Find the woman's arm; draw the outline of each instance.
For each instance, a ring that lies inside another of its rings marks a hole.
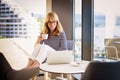
[[[67,45],[67,41],[65,32],[63,31],[60,35],[60,45],[58,50],[68,50]]]
[[[34,45],[34,47],[38,44],[40,44],[40,41],[44,40],[43,39],[42,35],[39,35]]]

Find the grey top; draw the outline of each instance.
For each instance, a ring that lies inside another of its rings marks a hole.
[[[67,44],[66,35],[64,31],[62,32],[61,32],[59,36],[51,36],[49,39],[45,40],[44,39],[44,43],[48,45],[54,49],[58,51],[63,50],[67,50],[68,48],[67,49]],[[43,41],[42,41],[39,43],[43,43]]]

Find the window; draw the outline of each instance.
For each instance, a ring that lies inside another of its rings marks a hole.
[[[120,37],[120,26],[119,28],[120,24],[120,16],[119,12],[120,13],[119,9],[120,5],[119,6],[120,0],[94,0],[94,18],[95,16],[94,23],[94,59],[98,58],[100,59],[104,59],[105,57],[105,51],[104,40],[107,38],[116,38]],[[108,3],[109,1],[109,5]]]
[[[75,25],[74,23],[74,29],[73,33],[74,33],[75,47],[75,59],[76,61],[80,61],[81,59],[81,0],[75,0],[75,23],[74,21]]]

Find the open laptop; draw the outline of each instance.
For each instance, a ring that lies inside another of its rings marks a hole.
[[[72,59],[72,57],[73,51],[69,50],[64,50],[66,51],[48,51],[47,56],[47,61],[45,61],[49,64],[66,64],[71,63]]]

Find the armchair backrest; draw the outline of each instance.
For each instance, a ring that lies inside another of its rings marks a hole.
[[[11,66],[10,65],[2,53],[0,51],[0,80],[7,80],[7,73],[11,70],[12,70]]]
[[[74,45],[74,41],[72,40],[67,40],[67,44],[68,50],[73,50]]]
[[[120,62],[91,62],[88,66],[84,74],[83,75],[82,79],[80,80],[120,80]]]

